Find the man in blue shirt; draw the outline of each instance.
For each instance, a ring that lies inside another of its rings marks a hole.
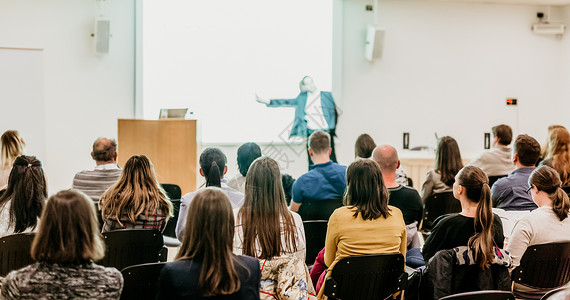
[[[314,163],[308,172],[300,176],[293,185],[292,190],[292,201],[290,207],[291,211],[297,212],[302,204],[307,201],[315,201],[331,199],[339,199],[343,196],[346,186],[346,166],[342,166],[330,160],[331,149],[330,138],[329,134],[323,131],[315,131],[309,138],[309,154]]]
[[[500,208],[508,211],[510,210],[519,211],[536,209],[537,205],[533,201],[527,191],[529,186],[528,179],[535,167],[540,155],[540,144],[532,137],[523,134],[518,136],[515,141],[513,155],[512,159],[516,169],[507,175],[509,176],[497,180],[492,186],[491,195],[494,207]]]

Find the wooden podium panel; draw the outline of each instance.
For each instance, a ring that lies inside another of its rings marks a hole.
[[[120,166],[124,166],[127,160],[134,155],[146,155],[152,162],[159,182],[180,185],[183,194],[196,190],[197,157],[196,136],[196,120],[151,120],[129,119],[118,119],[118,161]]]

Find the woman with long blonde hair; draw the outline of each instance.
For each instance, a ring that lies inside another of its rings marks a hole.
[[[552,130],[549,135],[548,145],[549,145],[544,159],[540,164],[549,166],[555,169],[559,174],[562,182],[562,186],[570,186],[570,133],[563,126]]]
[[[18,131],[14,130],[9,130],[4,132],[0,138],[0,145],[1,143],[0,152],[0,190],[4,189],[7,184],[9,175],[13,164],[17,157],[23,155],[24,153],[25,142],[23,140],[19,135]]]
[[[168,219],[172,214],[173,207],[165,192],[158,182],[151,161],[145,155],[136,155],[129,158],[125,165],[119,181],[108,189],[101,197],[99,203],[103,220],[103,232],[120,229],[156,229],[162,231],[164,228]]]
[[[167,263],[161,272],[157,299],[209,299],[216,296],[224,296],[230,299],[259,299],[260,270],[258,260],[254,258],[245,256],[237,256],[232,253],[232,246],[235,228],[233,211],[228,197],[221,189],[214,187],[209,187],[197,191],[189,207],[185,227],[185,234],[182,244],[174,262]]]

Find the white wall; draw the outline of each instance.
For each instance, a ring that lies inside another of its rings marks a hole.
[[[134,1],[56,0],[0,0],[0,47],[43,48],[43,73],[45,109],[45,121],[37,124],[37,130],[45,130],[46,149],[43,161],[48,180],[50,194],[70,187],[74,174],[80,170],[93,168],[94,164],[89,155],[92,143],[98,136],[117,137],[117,119],[134,117]],[[94,19],[100,13],[111,19],[111,29],[110,54],[106,56],[98,56],[94,54],[93,39],[90,35],[93,31]]]
[[[393,144],[398,148],[402,148],[402,132],[410,132],[410,146],[426,145],[435,146],[434,131],[441,136],[450,135],[457,139],[464,156],[469,157],[483,150],[483,132],[489,132],[493,125],[505,123],[513,127],[514,133],[528,133],[543,142],[548,124],[559,123],[568,125],[568,105],[565,110],[558,109],[569,99],[568,81],[562,78],[570,69],[570,65],[561,63],[570,51],[567,35],[563,40],[533,35],[529,28],[535,21],[536,12],[545,8],[519,5],[498,5],[379,0],[378,25],[386,28],[383,57],[371,63],[363,59],[366,25],[373,22],[373,13],[365,11],[365,6],[373,1],[361,0],[344,0],[344,10],[342,98],[339,102],[343,111],[338,130],[341,161],[349,162],[353,156],[353,144],[359,134],[366,132],[372,135],[378,144]],[[505,106],[506,97],[517,97],[519,102],[518,108]],[[552,7],[553,14],[560,13],[557,7]]]
[[[563,110],[567,116],[570,115],[570,52],[570,36],[567,35],[563,40],[564,48],[563,60],[562,67],[565,71],[561,80],[565,90],[564,94],[562,98],[563,106]],[[562,12],[561,19],[565,20],[567,27],[567,32],[570,27],[570,5],[566,5],[568,6],[563,7]],[[565,121],[565,125],[570,125],[570,117],[567,117]]]

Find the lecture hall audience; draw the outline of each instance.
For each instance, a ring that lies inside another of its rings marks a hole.
[[[397,208],[388,204],[389,194],[384,183],[380,168],[375,161],[367,159],[360,159],[348,165],[347,174],[347,190],[343,200],[346,206],[336,209],[330,217],[327,229],[324,256],[324,262],[329,269],[319,277],[317,285],[319,299],[323,298],[324,283],[327,276],[329,276],[336,263],[341,259],[348,256],[369,254],[400,253],[406,257],[406,229],[402,212]]]
[[[123,286],[123,278],[120,272],[114,268],[105,268],[92,262],[102,259],[105,254],[105,245],[100,232],[93,203],[87,196],[80,192],[72,190],[65,190],[57,193],[49,198],[42,215],[38,230],[32,244],[31,256],[37,262],[18,270],[10,272],[4,279],[2,283],[1,292],[3,299],[119,299]]]
[[[0,237],[16,233],[22,233],[35,231],[44,203],[47,198],[47,186],[41,162],[33,156],[18,156],[14,162],[11,170],[7,188],[5,192],[0,197]]]
[[[243,144],[238,148],[237,154],[237,158],[238,168],[239,172],[235,176],[228,180],[227,185],[232,188],[242,193],[246,192],[245,191],[245,177],[250,166],[253,161],[261,156],[261,149],[257,144],[252,142],[247,143]]]
[[[165,192],[157,181],[153,166],[149,158],[143,155],[135,155],[127,160],[120,178],[118,182],[112,186],[101,196],[99,204],[101,209],[102,218],[104,222],[102,232],[123,229],[155,229],[162,231],[166,225],[166,223],[173,213],[173,206]]]
[[[223,178],[227,171],[227,159],[224,153],[218,148],[211,147],[205,149],[201,154],[199,160],[200,167],[199,174],[205,178],[205,187],[213,186],[221,188],[228,197],[233,209],[238,208],[242,206],[244,202],[244,194],[228,186],[227,181]],[[179,215],[176,227],[176,236],[182,243],[184,231],[187,211],[196,192],[191,192],[184,195],[181,199]]]
[[[9,130],[4,132],[0,138],[0,144],[1,142],[0,151],[0,190],[4,190],[6,187],[10,173],[13,163],[18,156],[24,155],[24,151],[25,143],[19,135],[18,131],[14,130]]]
[[[455,176],[459,170],[463,167],[463,163],[458,145],[455,139],[449,136],[444,136],[439,141],[436,152],[435,163],[435,168],[428,170],[425,181],[422,187],[421,196],[423,201],[433,194],[453,191],[452,190],[452,186],[455,180]]]
[[[102,194],[110,187],[118,181],[121,175],[122,171],[117,164],[117,144],[115,140],[102,137],[99,138],[93,143],[91,155],[96,164],[94,170],[86,170],[79,172],[74,176],[72,188],[83,192],[91,198],[97,204]]]
[[[482,153],[471,161],[469,165],[478,167],[486,173],[488,177],[495,176],[505,176],[514,170],[515,167],[511,158],[512,154],[512,150],[509,146],[511,143],[513,135],[511,127],[504,124],[503,124],[492,127],[493,140],[491,149]]]
[[[373,151],[376,147],[376,144],[370,135],[365,133],[360,135],[357,139],[355,143],[355,159],[362,158],[371,158]],[[409,184],[408,178],[406,173],[404,169],[399,165],[396,171],[396,182],[403,186],[408,186]]]
[[[245,201],[242,207],[234,210],[236,222],[236,230],[233,245],[235,255],[246,255],[259,258],[261,267],[261,299],[301,299],[315,293],[305,262],[306,243],[302,219],[298,214],[289,210],[286,205],[279,167],[276,161],[268,157],[261,157],[254,161],[250,167],[246,177]]]
[[[185,236],[174,262],[167,263],[161,272],[159,283],[157,299],[209,299],[216,296],[222,296],[228,299],[260,299],[260,280],[261,274],[258,260],[252,257],[232,254],[232,246],[235,232],[234,215],[228,196],[221,189],[214,187],[208,187],[198,191],[189,207],[185,227]]]

